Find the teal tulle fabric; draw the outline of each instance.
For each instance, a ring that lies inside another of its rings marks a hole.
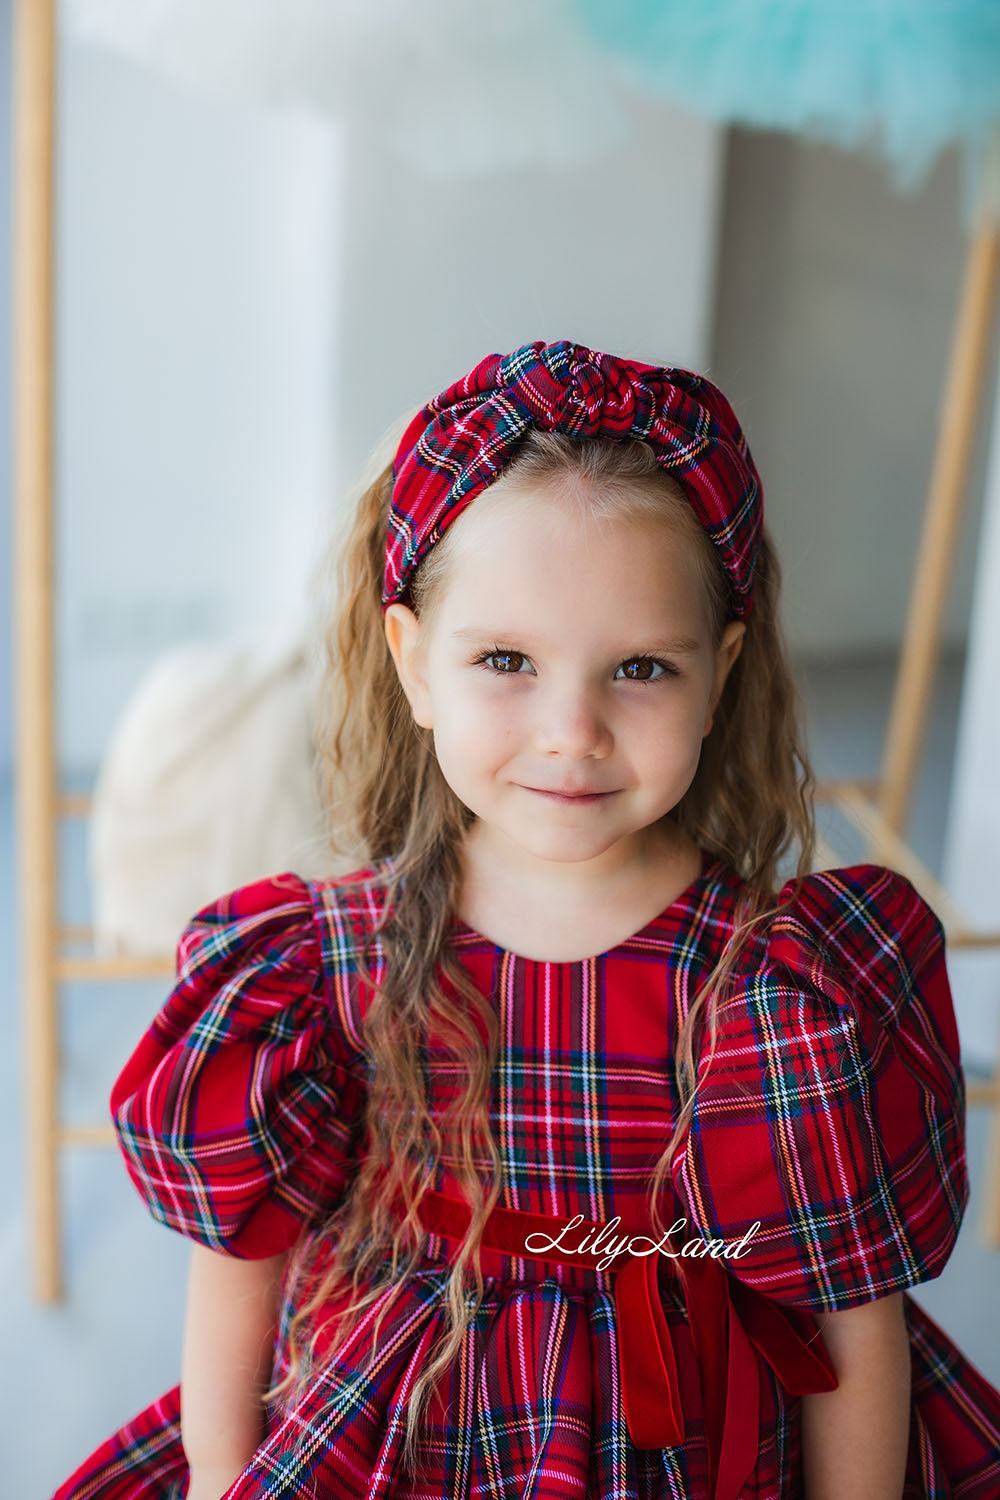
[[[886,160],[897,188],[917,187],[944,146],[962,147],[966,218],[976,208],[984,181],[1000,180],[1000,0],[543,0],[505,0],[503,5],[478,6],[458,0],[153,0],[63,0],[59,19],[65,35],[80,43],[113,48],[198,91],[350,119],[357,108],[393,149],[428,173],[449,177],[528,165],[567,166],[621,147],[631,134],[620,86],[639,87],[723,123],[779,129],[846,147],[868,146]]]
[[[873,145],[888,159],[898,186],[917,186],[944,145],[963,143],[975,160],[988,145],[1000,120],[1000,4],[995,0],[726,0],[573,0],[578,20],[593,38],[617,56],[637,82],[684,105],[721,120],[763,128],[783,129],[843,146]]]

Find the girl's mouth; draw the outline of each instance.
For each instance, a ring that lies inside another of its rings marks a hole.
[[[600,802],[613,795],[613,791],[603,792],[581,793],[567,793],[531,787],[526,787],[525,789],[561,803],[595,803]]]

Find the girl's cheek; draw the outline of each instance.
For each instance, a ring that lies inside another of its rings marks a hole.
[[[458,755],[467,760],[485,762],[495,757],[498,748],[509,740],[511,731],[509,723],[501,713],[477,709],[473,712],[465,714],[451,723],[449,737]]]

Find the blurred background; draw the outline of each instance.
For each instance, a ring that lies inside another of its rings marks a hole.
[[[157,742],[151,674],[186,661],[209,698],[216,671],[240,651],[249,691],[297,656],[309,627],[314,565],[369,453],[388,427],[489,352],[561,337],[646,360],[704,369],[734,402],[765,482],[765,516],[783,559],[786,632],[807,708],[810,748],[821,778],[876,776],[903,638],[972,216],[968,156],[954,143],[928,155],[904,187],[871,141],[839,145],[794,131],[732,125],[654,90],[592,31],[573,30],[562,5],[547,30],[513,5],[507,30],[479,36],[475,18],[456,27],[453,58],[421,54],[419,27],[359,30],[335,88],[292,47],[267,70],[224,43],[233,7],[211,5],[168,36],[122,20],[122,6],[62,6],[57,46],[54,569],[56,763],[61,787],[88,795],[103,784],[103,858],[126,846],[132,761]],[[12,110],[0,116],[0,382],[0,913],[7,1048],[0,1055],[4,1194],[0,1209],[0,1299],[8,1358],[3,1361],[4,1465],[18,1496],[45,1496],[110,1431],[178,1379],[186,1243],[147,1219],[115,1151],[81,1144],[61,1153],[63,1299],[46,1304],[32,1295],[17,911],[11,443],[11,290]],[[1000,557],[1000,473],[995,448],[996,315],[990,311],[987,366],[907,843],[979,924],[997,923],[999,813],[994,777],[1000,632],[990,584]],[[128,983],[66,982],[59,997],[60,1117],[103,1121],[110,1084],[169,985],[151,976]],[[944,1276],[913,1293],[994,1383],[1000,1383],[1000,1252],[979,1230],[983,1186],[1000,1168],[989,1156],[990,1110],[969,1109],[969,1160],[975,1197]],[[950,964],[969,1080],[992,1076],[1000,1014],[1000,960],[995,953],[953,953]],[[94,924],[95,871],[103,869],[86,819],[59,829],[59,905],[66,924]],[[824,828],[841,864],[867,857],[857,829],[825,812]],[[11,99],[14,4],[0,0],[0,81]],[[123,951],[123,909],[108,896],[105,949]],[[168,932],[201,903],[174,890]],[[428,72],[434,86],[420,93],[407,68]],[[394,6],[374,6],[388,28]]]

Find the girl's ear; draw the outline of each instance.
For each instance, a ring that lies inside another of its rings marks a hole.
[[[432,728],[430,697],[426,679],[424,648],[419,619],[408,606],[393,602],[386,610],[384,621],[386,639],[400,683],[409,702],[415,723],[421,727]]]
[[[715,671],[713,689],[702,737],[704,738],[711,730],[714,718],[714,712],[722,693],[728,674],[741,651],[746,628],[745,621],[733,620],[727,624],[716,652]]]

